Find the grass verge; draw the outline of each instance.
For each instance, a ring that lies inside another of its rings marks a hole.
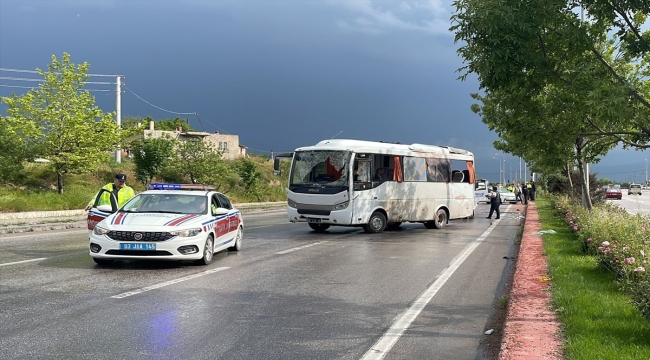
[[[626,360],[650,359],[650,324],[631,302],[631,298],[620,291],[613,274],[600,267],[595,258],[582,252],[573,232],[568,228],[563,218],[555,213],[548,198],[541,198],[536,201],[543,230],[552,229],[558,233],[544,235],[544,244],[549,263],[549,272],[553,282],[551,289],[553,303],[563,327],[565,343],[565,352],[568,360],[579,360],[607,359]]]

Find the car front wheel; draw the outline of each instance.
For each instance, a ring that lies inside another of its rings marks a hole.
[[[208,265],[213,261],[214,249],[214,239],[212,234],[211,234],[206,239],[203,251],[203,257],[195,262],[198,264],[201,265]]]

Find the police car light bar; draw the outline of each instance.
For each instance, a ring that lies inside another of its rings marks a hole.
[[[149,188],[153,190],[215,190],[215,185],[197,184],[183,184],[161,183],[149,183]]]

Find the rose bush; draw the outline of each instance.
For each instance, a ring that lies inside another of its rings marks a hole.
[[[620,207],[605,203],[595,205],[590,212],[563,196],[554,196],[552,200],[558,215],[563,217],[570,229],[574,231],[576,238],[580,243],[582,249],[587,255],[596,257],[599,264],[606,269],[615,273],[622,290],[628,293],[645,318],[650,319],[650,258],[650,217],[630,214]]]

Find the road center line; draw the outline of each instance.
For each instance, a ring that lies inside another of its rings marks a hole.
[[[6,266],[20,264],[30,262],[39,261],[47,259],[48,258],[35,258],[37,259],[32,259],[19,261],[15,262],[0,264],[0,266]]]
[[[112,296],[110,297],[113,298],[120,299],[139,294],[145,292],[163,287],[177,283],[192,279],[229,269],[229,267],[221,267],[214,269],[208,270],[203,272],[191,275],[168,281],[156,284],[138,289],[120,294]]]
[[[449,267],[445,269],[435,282],[428,287],[420,297],[416,299],[408,309],[397,318],[391,326],[384,334],[363,356],[360,360],[383,359],[424,308],[460,266],[469,256],[488,236],[501,220],[495,220],[487,230],[483,232],[480,236],[466,247],[452,262]]]
[[[284,254],[299,250],[313,246],[321,244],[326,242],[328,241],[317,241],[317,242],[310,244],[301,246],[275,253],[278,254]]]

